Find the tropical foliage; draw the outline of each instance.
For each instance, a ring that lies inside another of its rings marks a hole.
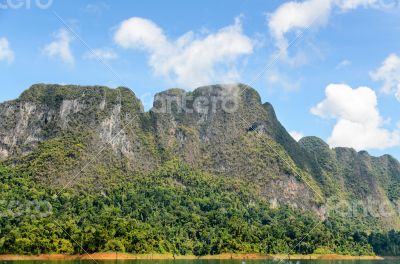
[[[59,190],[48,188],[33,181],[31,176],[17,166],[12,167],[3,165],[0,168],[1,183],[0,192],[2,199],[0,225],[0,253],[30,254],[49,253],[74,253],[108,251],[115,251],[137,253],[164,253],[205,255],[229,252],[255,252],[272,254],[281,253],[296,253],[307,254],[324,250],[337,253],[358,255],[365,254],[373,254],[367,235],[360,235],[344,228],[338,229],[339,221],[329,220],[322,222],[312,214],[294,210],[288,207],[270,208],[267,202],[254,193],[255,187],[248,183],[223,177],[217,177],[195,171],[177,160],[171,160],[155,172],[145,177],[132,177],[132,180],[98,193],[78,193],[71,190]]]

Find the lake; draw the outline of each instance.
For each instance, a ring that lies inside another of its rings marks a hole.
[[[389,260],[289,260],[222,260],[117,260],[98,260],[95,261],[91,260],[75,260],[71,261],[59,260],[54,260],[50,261],[44,260],[36,260],[32,261],[28,260],[18,261],[0,261],[0,264],[94,264],[114,264],[117,262],[124,264],[348,264],[396,264],[400,263],[400,259],[391,259]]]

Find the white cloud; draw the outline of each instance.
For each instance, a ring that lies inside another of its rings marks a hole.
[[[279,51],[279,55],[281,59],[287,59],[288,55],[288,50],[289,43],[287,39],[286,34],[293,32],[306,30],[310,28],[317,28],[325,25],[335,7],[341,11],[347,11],[361,7],[376,7],[379,0],[307,0],[300,2],[296,1],[286,2],[278,7],[276,11],[268,15],[268,27],[276,43],[276,45]]]
[[[44,49],[44,53],[49,56],[52,57],[57,57],[61,58],[64,62],[70,64],[74,64],[74,57],[71,50],[70,45],[70,44],[73,39],[73,38],[69,32],[65,29],[61,29],[55,33],[54,36],[54,41],[47,45]]]
[[[8,63],[12,63],[14,60],[14,53],[9,44],[8,39],[3,37],[4,38],[0,38],[0,61],[7,61]]]
[[[347,67],[351,65],[351,61],[346,59],[344,60],[342,60],[336,67],[337,70],[339,70]]]
[[[335,147],[339,146],[356,148],[356,150],[373,149],[383,149],[400,145],[400,130],[395,130],[391,131],[383,127],[385,123],[378,110],[377,96],[373,90],[367,87],[361,87],[354,89],[345,84],[331,84],[326,87],[326,99],[315,106],[310,110],[313,114],[323,118],[336,119],[336,123],[330,136],[327,141],[331,146]]]
[[[160,27],[150,20],[134,17],[122,22],[115,34],[114,39],[117,44],[124,48],[141,49],[149,53],[149,63],[156,74],[167,78],[180,85],[191,88],[217,81],[222,82],[232,82],[238,80],[239,75],[235,67],[235,62],[243,55],[252,54],[254,45],[251,39],[242,32],[242,26],[239,18],[236,19],[234,24],[221,29],[214,33],[208,33],[208,35],[196,36],[195,32],[188,32],[174,40],[169,40]]]
[[[290,131],[289,134],[297,141],[298,141],[305,136],[304,135],[302,132],[294,131]]]
[[[105,49],[94,49],[85,53],[83,57],[86,59],[92,59],[109,60],[115,59],[119,56],[111,49],[103,48]]]
[[[394,94],[398,101],[400,101],[400,57],[395,54],[390,54],[385,60],[382,64],[380,68],[375,71],[370,73],[371,77],[374,81],[382,81],[383,85],[381,89],[384,93],[389,94]]]
[[[296,30],[306,29],[312,26],[320,26],[325,24],[329,17],[331,10],[331,0],[309,0],[301,2],[287,2],[278,7],[278,9],[273,13],[269,15],[269,20],[268,25],[271,33],[275,40],[281,56],[285,58],[287,57],[288,40],[286,39],[285,34]]]

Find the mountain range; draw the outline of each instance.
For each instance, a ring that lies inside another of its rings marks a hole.
[[[21,94],[18,99],[0,104],[0,165],[2,208],[0,239],[0,253],[41,253],[46,252],[79,253],[83,249],[91,252],[113,250],[137,253],[166,252],[201,255],[227,252],[308,253],[319,251],[347,254],[368,254],[379,253],[369,234],[399,229],[400,162],[389,155],[374,157],[363,151],[358,152],[350,148],[332,148],[318,137],[305,137],[298,141],[293,139],[279,121],[271,104],[262,102],[256,90],[244,84],[203,86],[190,92],[175,88],[156,94],[152,108],[147,112],[133,91],[123,87],[112,89],[101,86],[85,86],[36,84]],[[51,210],[45,218],[25,205],[28,201],[46,201]],[[312,228],[320,223],[322,227]]]

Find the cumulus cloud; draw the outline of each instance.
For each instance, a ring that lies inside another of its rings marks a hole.
[[[137,17],[133,17],[122,22],[116,32],[114,38],[115,42],[120,46],[126,49],[138,49],[146,51],[149,55],[149,63],[156,74],[167,78],[180,85],[191,88],[202,85],[208,84],[215,81],[230,82],[238,80],[239,75],[234,65],[241,56],[251,54],[253,50],[254,45],[251,39],[243,33],[241,21],[237,18],[234,24],[221,29],[214,33],[199,36],[191,31],[186,33],[174,40],[170,40],[159,26],[150,20]]]
[[[270,14],[269,19],[268,26],[272,35],[276,41],[276,44],[282,56],[283,57],[287,57],[288,40],[286,39],[285,34],[296,30],[306,29],[312,26],[320,26],[326,23],[329,17],[331,10],[331,0],[308,0],[301,2],[287,2],[278,7],[278,8],[274,13]]]
[[[74,64],[74,57],[72,53],[70,45],[73,39],[73,38],[69,32],[65,29],[61,29],[55,33],[54,36],[54,41],[53,41],[44,48],[44,53],[50,57],[57,57],[59,58],[66,63],[70,64]]]
[[[12,63],[14,60],[14,53],[10,46],[8,39],[3,37],[4,38],[0,38],[0,61],[7,61],[8,63]]]
[[[395,54],[391,54],[385,59],[380,68],[375,71],[370,73],[372,79],[376,81],[382,81],[383,85],[381,89],[384,93],[389,94],[394,94],[397,100],[400,101],[400,57]]]
[[[109,60],[116,59],[118,56],[112,49],[102,48],[98,49],[94,49],[85,53],[83,57],[86,59],[92,59]]]
[[[297,141],[298,141],[305,136],[304,135],[302,132],[294,131],[290,131],[289,134]]]
[[[278,7],[276,11],[268,15],[268,27],[276,43],[277,49],[278,47],[280,57],[284,59],[288,57],[288,50],[289,43],[285,34],[307,30],[310,28],[315,28],[323,26],[326,24],[334,9],[338,9],[341,11],[347,11],[361,7],[373,7],[377,5],[378,0],[306,0],[301,2],[295,1],[286,2]]]
[[[390,131],[384,127],[384,120],[380,114],[378,108],[377,96],[373,90],[367,87],[361,87],[354,89],[345,84],[331,84],[326,87],[326,98],[321,102],[311,109],[311,113],[322,118],[329,119],[336,119],[336,123],[328,140],[329,144],[334,147],[340,146],[347,147],[351,147],[357,150],[374,149],[383,149],[400,145],[400,131],[396,130]]]

